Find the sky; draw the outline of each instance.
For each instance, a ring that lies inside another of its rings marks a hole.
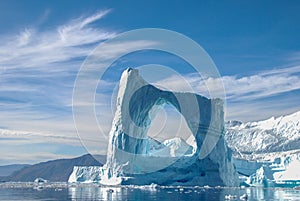
[[[72,106],[73,87],[80,68],[85,60],[99,44],[111,39],[124,32],[135,29],[148,28],[168,29],[182,34],[192,39],[205,49],[216,65],[225,88],[226,96],[226,120],[257,121],[271,117],[289,114],[300,110],[299,100],[300,94],[300,2],[295,0],[287,3],[280,1],[228,1],[224,2],[208,1],[142,1],[106,2],[89,0],[85,1],[68,1],[0,0],[0,148],[1,154],[0,165],[18,163],[34,163],[51,159],[72,157],[84,154],[99,146],[93,140],[93,136],[79,136],[87,140],[83,143],[78,137],[73,119]],[[110,105],[115,95],[122,70],[128,67],[136,67],[153,63],[170,66],[177,70],[196,92],[204,92],[203,81],[191,71],[187,63],[169,54],[156,51],[140,51],[128,55],[116,61],[106,73],[106,81],[97,92],[96,100],[106,103],[105,107],[97,109],[97,119],[104,133],[109,133],[113,113]],[[166,77],[161,77],[153,70],[154,77],[153,84],[166,87],[171,90],[184,91],[188,90],[176,73]],[[172,109],[159,113],[157,120],[152,124],[168,121],[165,132],[172,133],[179,120]],[[133,43],[111,48],[110,56],[121,50],[147,47],[147,43]],[[102,150],[106,150],[104,144]]]

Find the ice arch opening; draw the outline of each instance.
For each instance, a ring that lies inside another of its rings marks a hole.
[[[147,84],[137,89],[133,94],[129,102],[129,117],[135,125],[136,128],[142,130],[139,137],[141,139],[146,142],[138,143],[134,149],[134,153],[141,154],[149,154],[149,146],[144,146],[148,141],[148,130],[151,124],[153,119],[157,114],[162,105],[169,105],[175,108],[182,116],[184,120],[183,120],[189,128],[188,132],[194,136],[198,131],[193,124],[199,124],[200,118],[200,111],[198,105],[198,101],[197,97],[193,94],[189,93],[185,93],[183,97],[181,93],[177,93],[166,91],[161,90],[149,84]],[[181,140],[177,138],[173,140],[172,144],[173,143],[177,143],[174,140]],[[196,151],[198,146],[195,144],[194,150]],[[189,118],[187,122],[186,118]],[[211,108],[207,108],[208,110]],[[174,135],[171,137],[175,137]]]
[[[149,142],[149,155],[158,156],[171,156],[171,157],[192,155],[196,148],[196,144],[194,135],[191,132],[184,118],[181,114],[176,108],[171,105],[167,104],[163,104],[152,108],[149,113],[150,113],[151,124],[147,134]]]

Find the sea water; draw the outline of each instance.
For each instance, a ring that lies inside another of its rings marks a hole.
[[[190,201],[195,200],[205,200],[209,201],[220,200],[244,200],[246,194],[248,198],[247,200],[300,200],[300,190],[293,188],[260,188],[256,187],[246,188],[208,187],[210,186],[200,187],[162,186],[153,185],[145,186],[101,186],[97,184],[78,184],[56,183],[37,184],[33,183],[2,183],[0,186],[0,201],[9,200],[14,200],[47,200],[51,201],[62,200],[101,200],[105,201],[120,200],[137,201],[141,200],[146,201],[150,200],[169,201],[186,200]]]

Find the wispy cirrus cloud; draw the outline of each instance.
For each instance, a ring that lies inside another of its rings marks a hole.
[[[27,153],[28,157],[44,152],[45,157],[50,154],[53,157],[58,154],[49,153],[52,151],[44,149],[43,143],[52,143],[55,150],[62,150],[63,146],[73,146],[74,149],[83,151],[82,146],[76,132],[72,116],[72,95],[73,87],[76,76],[81,64],[89,53],[100,43],[115,36],[118,33],[95,25],[99,21],[109,14],[112,10],[101,10],[92,15],[86,15],[75,18],[46,30],[42,30],[37,26],[29,26],[18,33],[11,33],[0,36],[0,127],[5,129],[0,131],[1,145],[1,153],[6,153],[5,157],[15,161],[19,159],[21,153]],[[36,153],[30,151],[33,144],[42,149]],[[12,158],[6,154],[15,153],[16,158]],[[79,154],[75,150],[74,156]],[[45,16],[40,20],[45,21]],[[22,145],[24,150],[19,150]],[[60,151],[61,155],[64,151]]]
[[[208,87],[209,86],[214,90],[219,90],[219,87],[214,87],[216,79],[221,79],[225,89],[227,100],[235,100],[233,101],[248,99],[246,100],[250,100],[269,97],[273,95],[278,95],[278,94],[300,89],[300,66],[294,66],[294,67],[274,69],[275,70],[264,71],[253,75],[241,76],[233,75],[235,76],[225,76],[218,78],[206,78],[200,77],[197,73],[188,74],[182,77],[175,75],[163,80],[161,80],[155,83],[158,86],[162,86],[171,90],[176,91],[194,91],[209,96]]]
[[[92,45],[113,37],[117,34],[111,31],[106,31],[105,29],[95,28],[90,25],[106,16],[111,10],[103,10],[91,16],[77,18],[65,24],[59,26],[52,30],[44,31],[39,31],[38,28],[32,28],[23,30],[19,34],[10,36],[1,36],[2,39],[0,43],[1,50],[0,51],[0,66],[7,69],[18,68],[26,68],[30,67],[34,68],[45,69],[47,65],[59,62],[64,62],[79,57],[87,56],[91,50],[91,45]]]
[[[300,66],[291,66],[293,67],[281,68],[259,72],[256,74],[241,76],[236,75],[230,76],[224,76],[217,79],[221,79],[224,86],[228,105],[227,110],[228,108],[227,117],[228,119],[235,118],[243,120],[255,120],[258,115],[249,115],[249,112],[257,112],[260,114],[260,118],[266,118],[272,115],[280,114],[280,112],[291,112],[294,110],[300,109],[298,104],[293,101],[288,101],[292,97],[286,96],[287,99],[276,97],[296,90],[300,90]],[[206,96],[209,96],[208,86],[213,90],[220,90],[220,87],[215,87],[216,79],[200,77],[199,74],[192,73],[182,77],[175,75],[163,80],[154,83],[158,86],[164,86],[164,88],[175,91],[193,91]],[[272,104],[274,105],[273,109],[265,106]],[[285,102],[285,104],[275,104],[278,102]],[[264,100],[270,98],[274,100]],[[288,104],[292,104],[289,107]],[[287,110],[288,107],[291,110]]]
[[[56,90],[56,93],[51,93],[51,96],[67,92],[66,96],[70,96],[70,89],[73,87],[73,82],[77,72],[83,60],[93,49],[98,43],[107,39],[114,37],[116,33],[112,31],[107,31],[102,28],[96,28],[90,25],[105,17],[111,10],[98,11],[93,15],[74,19],[66,23],[49,30],[40,31],[38,27],[34,28],[26,29],[17,34],[1,35],[0,46],[0,94],[11,92],[20,92],[37,90],[41,92],[46,89],[50,92],[49,88],[54,88],[58,86],[69,89],[69,90]],[[33,97],[31,93],[27,95]]]
[[[80,142],[78,138],[70,136],[53,134],[49,133],[37,133],[30,131],[22,131],[14,130],[0,129],[1,144],[5,141],[13,141],[13,143],[9,143],[12,145],[27,144],[39,143],[42,143],[46,141],[55,143],[68,144],[74,144],[80,145]]]
[[[300,66],[295,66],[297,67],[292,67],[288,68],[271,70],[262,72],[255,75],[245,76],[244,77],[230,76],[223,77],[223,82],[225,86],[228,99],[231,100],[254,100],[260,98],[264,98],[278,95],[282,93],[290,92],[291,91],[300,89]]]

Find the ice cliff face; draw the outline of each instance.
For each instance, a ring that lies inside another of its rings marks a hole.
[[[107,157],[107,162],[101,171],[102,173],[100,182],[104,184],[114,184],[119,181],[123,184],[139,184],[141,185],[154,183],[164,185],[209,185],[213,186],[220,185],[233,186],[238,184],[237,175],[231,159],[231,152],[227,147],[222,134],[224,129],[224,123],[223,102],[219,99],[208,99],[202,96],[196,94],[165,91],[159,89],[149,84],[139,75],[138,70],[128,69],[122,73],[117,100],[117,107],[109,137],[109,143]],[[151,123],[157,112],[157,106],[163,104],[171,104],[182,114],[195,138],[197,146],[194,148],[181,141],[183,139],[172,139],[163,143],[155,143],[147,136],[147,132]]]
[[[69,177],[69,178],[68,182],[72,183],[81,182],[86,183],[90,183],[99,182],[101,178],[101,173],[102,167],[98,166],[74,166],[73,171]]]

